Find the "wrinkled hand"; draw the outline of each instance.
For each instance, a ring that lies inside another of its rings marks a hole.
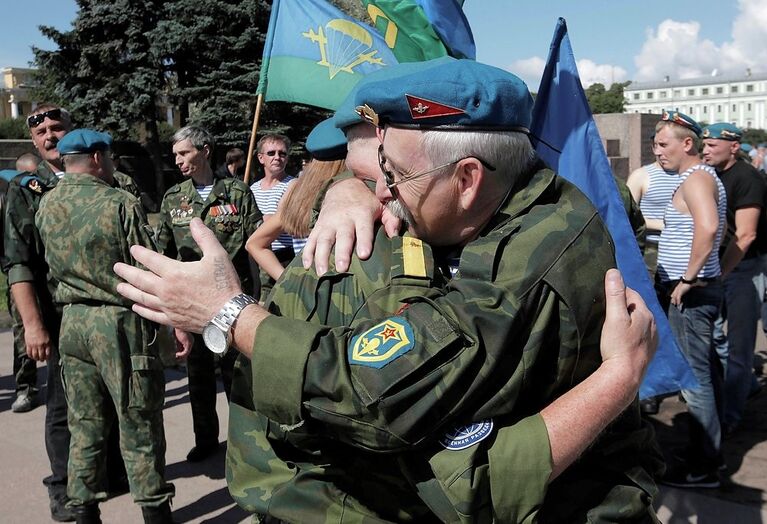
[[[639,294],[630,288],[626,288],[619,270],[611,269],[605,274],[606,316],[601,338],[601,352],[603,359],[603,365],[612,365],[626,372],[633,385],[638,388],[647,367],[655,352],[658,342],[654,317]]]
[[[187,358],[191,351],[194,344],[194,336],[190,333],[176,328],[174,331],[174,336],[176,344],[176,348],[175,357],[177,361],[182,362]]]
[[[41,362],[48,360],[51,353],[51,341],[49,333],[43,325],[37,326],[25,326],[24,336],[27,356],[33,360]]]
[[[140,246],[131,246],[131,253],[135,260],[148,269],[144,270],[124,263],[115,263],[114,272],[127,282],[118,284],[116,291],[135,303],[133,309],[136,313],[149,320],[189,332],[200,333],[206,323],[216,315],[227,301],[241,292],[240,281],[227,253],[210,230],[196,217],[189,225],[192,235],[203,254],[202,260],[195,262],[179,262]]]
[[[356,239],[356,254],[361,259],[366,259],[371,255],[375,222],[381,218],[383,206],[374,194],[359,179],[347,179],[334,184],[327,192],[317,221],[302,251],[303,268],[309,268],[314,263],[318,276],[327,272],[330,254],[335,245],[334,253],[336,270],[342,272],[348,269]]]

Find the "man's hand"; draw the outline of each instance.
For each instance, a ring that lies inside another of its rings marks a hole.
[[[196,217],[190,224],[191,233],[204,256],[197,262],[179,262],[140,246],[131,246],[131,253],[136,262],[145,266],[147,271],[122,263],[115,264],[114,272],[128,283],[119,283],[116,291],[135,303],[132,310],[149,320],[190,332],[200,333],[206,323],[216,315],[227,301],[241,292],[241,284],[227,253],[210,230]]]
[[[318,276],[327,272],[330,254],[335,245],[335,263],[337,272],[348,270],[356,239],[356,254],[361,259],[366,259],[371,255],[375,222],[382,217],[383,206],[374,194],[359,179],[347,179],[334,184],[327,192],[317,221],[302,251],[302,260],[305,268],[309,268],[314,263]],[[386,231],[393,227],[390,220]]]
[[[25,326],[24,335],[26,350],[28,357],[36,361],[42,362],[49,359],[51,352],[51,341],[50,336],[43,324],[39,325]]]
[[[685,294],[694,286],[680,281],[674,288],[670,296],[670,301],[673,306],[679,307],[682,303],[682,299]]]
[[[191,333],[176,328],[174,331],[174,336],[176,344],[176,352],[174,356],[178,362],[184,361],[190,353],[194,344],[194,339]]]
[[[604,365],[615,366],[628,374],[627,379],[638,388],[649,363],[655,352],[658,342],[654,317],[639,294],[630,288],[626,288],[619,270],[611,269],[605,274],[606,316],[601,338],[601,351]]]

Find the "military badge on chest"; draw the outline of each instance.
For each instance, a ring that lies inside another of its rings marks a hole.
[[[223,233],[233,233],[239,226],[240,219],[237,207],[233,204],[223,204],[225,205],[212,206],[209,212],[209,216],[213,218],[216,230]]]
[[[181,226],[188,225],[194,217],[194,209],[190,204],[187,196],[182,196],[180,200],[179,207],[170,210],[170,214],[173,225],[179,225]]]

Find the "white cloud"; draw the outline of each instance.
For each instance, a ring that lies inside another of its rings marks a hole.
[[[662,80],[666,75],[674,79],[683,79],[709,75],[715,70],[719,73],[731,74],[744,73],[746,68],[750,68],[754,71],[764,71],[767,63],[767,0],[738,0],[738,12],[732,24],[731,40],[718,45],[708,39],[700,38],[701,25],[695,21],[682,22],[669,19],[662,21],[656,29],[648,29],[647,38],[640,52],[634,59],[637,69],[636,80]]]
[[[597,64],[591,60],[587,59],[577,60],[577,65],[582,84],[585,88],[594,83],[601,83],[608,87],[614,82],[621,82],[625,80],[627,76],[627,71],[619,66],[614,66],[607,64]],[[537,56],[515,61],[508,69],[524,80],[532,91],[537,91],[545,66],[545,59]]]

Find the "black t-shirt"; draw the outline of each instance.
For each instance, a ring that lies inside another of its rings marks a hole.
[[[728,169],[717,173],[724,186],[727,198],[727,226],[720,250],[720,255],[724,253],[727,246],[734,236],[735,230],[735,211],[744,207],[759,206],[761,210],[757,227],[757,236],[744,256],[744,260],[767,252],[767,214],[765,208],[765,201],[767,197],[767,185],[764,179],[756,169],[748,163],[742,160],[738,160]]]

